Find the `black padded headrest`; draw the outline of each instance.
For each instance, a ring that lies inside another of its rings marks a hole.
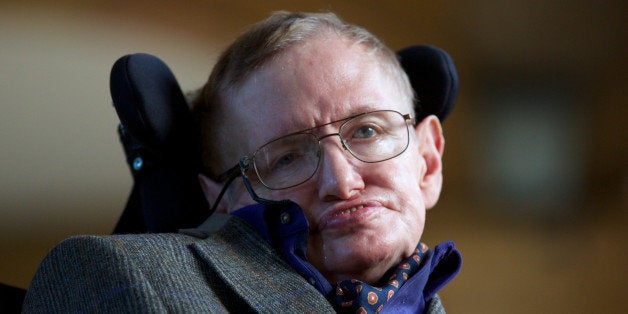
[[[178,229],[196,227],[209,216],[208,207],[197,180],[201,155],[197,153],[196,136],[193,130],[191,113],[176,79],[166,64],[156,57],[146,54],[134,54],[122,57],[113,66],[110,77],[110,89],[115,109],[121,121],[119,133],[135,183],[125,209],[115,228],[114,233],[174,232]]]
[[[434,114],[442,121],[449,115],[455,105],[458,93],[459,84],[457,72],[452,59],[444,50],[433,46],[411,46],[397,52],[400,62],[409,77],[411,84],[416,96],[415,107],[417,114],[417,120],[419,121],[429,115]]]
[[[139,53],[125,56],[116,61],[111,71],[110,82],[111,95],[114,105],[122,124],[128,132],[144,145],[154,150],[166,150],[182,146],[181,140],[185,140],[191,127],[191,115],[184,96],[174,75],[165,63],[156,57],[148,54]]]

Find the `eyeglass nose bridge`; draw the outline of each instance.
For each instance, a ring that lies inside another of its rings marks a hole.
[[[349,150],[344,140],[338,131],[337,133],[332,133],[324,135],[318,138],[319,147],[320,145],[322,140],[329,137],[334,136],[338,136],[339,139],[342,146],[344,150]]]

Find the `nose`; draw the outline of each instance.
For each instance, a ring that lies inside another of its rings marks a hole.
[[[350,199],[356,195],[360,190],[364,189],[365,184],[361,175],[356,167],[356,162],[361,162],[352,156],[344,149],[338,140],[331,140],[321,141],[321,167],[318,180],[319,193],[319,198],[324,201],[345,200]]]

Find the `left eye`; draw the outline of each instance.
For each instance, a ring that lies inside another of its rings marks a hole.
[[[376,132],[372,127],[368,126],[361,126],[363,127],[359,127],[354,133],[354,136],[352,137],[359,138],[370,138],[376,136]]]

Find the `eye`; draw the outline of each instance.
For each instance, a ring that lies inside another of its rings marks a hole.
[[[287,151],[275,157],[269,165],[269,171],[271,172],[288,171],[293,168],[298,166],[298,165],[303,159],[303,153],[296,151]]]
[[[280,157],[273,163],[274,167],[272,168],[279,168],[288,166],[292,163],[297,159],[297,157],[294,153],[290,153],[284,155]]]
[[[369,126],[362,126],[358,128],[354,131],[353,137],[356,138],[362,138],[364,139],[373,137],[377,135],[377,133],[374,128],[373,128]]]

